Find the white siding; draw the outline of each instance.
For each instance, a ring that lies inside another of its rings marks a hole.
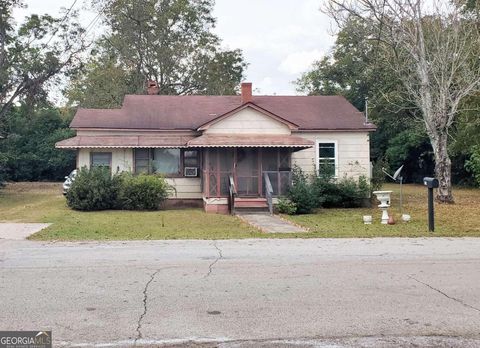
[[[133,153],[132,149],[79,149],[78,154],[77,165],[80,169],[85,166],[90,168],[90,152],[112,152],[112,173],[127,171],[132,171],[133,165]]]
[[[204,133],[207,134],[291,134],[289,127],[282,123],[251,108],[246,108],[210,126]]]
[[[370,157],[369,132],[299,132],[294,134],[316,142],[336,142],[337,146],[338,164],[338,178],[346,176],[357,178],[362,175],[370,177]],[[316,147],[292,153],[292,163],[297,165],[307,173],[311,174],[315,172],[316,160]]]
[[[79,149],[78,153],[77,164],[78,168],[85,167],[83,166],[90,167],[90,152],[112,152],[112,173],[127,171],[133,171],[133,149]],[[201,186],[201,182],[200,178],[167,178],[167,182],[174,187],[177,191],[172,193],[171,198],[186,199],[202,199]]]
[[[201,178],[167,178],[166,181],[176,189],[176,194],[174,191],[170,197],[170,198],[183,199],[202,199],[201,182]]]

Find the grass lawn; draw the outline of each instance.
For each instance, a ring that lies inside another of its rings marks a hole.
[[[432,234],[427,232],[426,190],[423,186],[405,185],[404,199],[405,203],[404,211],[412,215],[412,222],[407,224],[399,223],[392,226],[379,225],[380,213],[379,208],[363,209],[322,209],[314,214],[283,217],[298,224],[310,228],[310,233],[292,234],[265,234],[231,216],[207,214],[200,209],[170,210],[153,212],[110,211],[92,212],[80,212],[69,209],[61,192],[61,183],[14,183],[0,190],[0,222],[40,222],[53,223],[50,227],[30,237],[35,240],[122,240],[145,239],[223,239],[246,238],[278,238],[347,237],[377,237],[398,236],[405,237],[428,236],[480,236],[480,189],[456,189],[454,193],[457,203],[453,205],[436,205],[436,232]],[[393,190],[393,207],[391,211],[399,221],[398,204],[398,185],[388,185],[384,188]],[[374,215],[374,225],[364,225],[362,221],[362,215]]]
[[[411,215],[412,221],[408,223],[401,223],[399,208],[399,184],[386,184],[383,189],[392,191],[392,205],[389,212],[394,215],[396,225],[380,225],[381,213],[377,206],[378,202],[370,209],[320,209],[314,214],[291,216],[284,217],[298,224],[309,228],[311,232],[320,237],[407,237],[434,236],[480,236],[480,189],[455,188],[453,193],[456,203],[452,205],[439,204],[435,203],[435,233],[428,233],[427,200],[427,188],[420,185],[403,185],[404,212]],[[374,220],[372,225],[365,225],[361,222],[364,215],[372,215]]]
[[[49,227],[29,238],[36,240],[119,240],[150,239],[208,239],[251,238],[260,237],[264,234],[234,217],[222,215],[207,214],[201,209],[172,210],[148,212],[123,211],[78,212],[67,208],[65,199],[61,193],[61,183],[13,183],[0,190],[0,222],[40,222],[53,223]]]

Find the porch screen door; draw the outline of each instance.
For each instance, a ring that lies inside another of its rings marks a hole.
[[[228,187],[229,178],[233,170],[233,162],[234,154],[233,149],[208,149],[208,154],[206,164],[206,172],[205,170],[207,186],[209,197],[226,197],[229,193],[229,185]]]
[[[236,159],[236,178],[237,192],[239,196],[259,196],[259,160],[258,149],[250,148],[237,148]]]

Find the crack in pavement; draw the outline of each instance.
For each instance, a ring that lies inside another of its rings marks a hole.
[[[421,281],[412,276],[408,275],[407,276],[407,277],[437,292],[451,300],[455,301],[461,304],[466,307],[477,311],[480,312],[480,308],[475,307],[466,303],[461,300],[454,297],[450,296],[441,290],[436,288],[432,286],[427,283]]]
[[[137,323],[137,329],[136,327],[137,336],[134,341],[134,346],[136,345],[137,341],[138,340],[142,338],[142,334],[141,330],[142,326],[142,321],[146,315],[148,306],[147,308],[148,293],[147,295],[149,285],[152,283],[155,277],[160,271],[161,270],[156,270],[155,272],[150,275],[150,278],[146,284],[143,291],[143,312],[140,316]]]
[[[222,251],[217,245],[215,240],[213,243],[213,246],[217,249],[219,256],[209,265],[209,269],[207,274],[204,277],[204,279],[210,276],[213,270],[213,266],[221,259],[223,259],[223,256]]]

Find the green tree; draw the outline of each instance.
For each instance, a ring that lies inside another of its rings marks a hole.
[[[428,138],[420,123],[415,122],[415,115],[411,104],[405,102],[402,95],[401,83],[390,68],[385,56],[379,49],[380,42],[372,27],[367,23],[352,17],[339,32],[334,46],[330,54],[321,60],[315,63],[312,69],[304,73],[296,82],[298,91],[312,95],[343,95],[356,107],[360,110],[365,111],[365,98],[369,98],[369,120],[377,125],[377,131],[371,134],[371,154],[374,161],[385,161],[392,166],[392,170],[403,164],[405,165],[404,177],[408,180],[417,180],[432,167],[431,149],[428,142]]]
[[[352,17],[338,35],[331,53],[321,60],[314,63],[313,69],[303,74],[296,82],[297,91],[311,95],[331,95],[340,94],[344,96],[355,106],[360,110],[364,110],[366,97],[372,97],[385,87],[385,83],[391,84],[385,77],[388,73],[385,68],[382,56],[378,54],[377,42],[373,37],[372,29],[366,24]]]
[[[0,141],[0,159],[3,163],[3,172],[7,179],[18,181],[57,180],[63,179],[75,166],[75,153],[71,151],[58,151],[54,146],[56,142],[74,135],[73,131],[68,128],[71,117],[71,112],[67,112],[64,116],[59,109],[46,105],[34,112],[25,104],[18,107],[13,107],[8,116],[5,127],[8,135]]]
[[[119,106],[124,95],[144,93],[146,81],[153,80],[159,85],[158,93],[175,95],[192,94],[234,94],[239,83],[242,79],[246,65],[241,50],[221,50],[220,39],[211,31],[216,22],[212,15],[213,0],[190,1],[186,0],[146,0],[141,2],[134,0],[119,0],[112,2],[106,0],[94,3],[102,11],[104,24],[108,28],[107,32],[97,43],[89,61],[81,72],[73,77],[66,94],[71,104],[90,107],[108,107]]]
[[[453,204],[451,159],[448,151],[451,137],[451,131],[460,111],[459,107],[464,99],[480,91],[480,65],[478,59],[480,52],[480,38],[477,24],[465,15],[464,8],[459,6],[459,2],[453,0],[450,4],[437,0],[430,4],[422,1],[396,0],[379,1],[375,0],[329,0],[324,9],[331,17],[335,19],[341,28],[347,25],[350,17],[354,17],[367,23],[374,28],[382,43],[379,47],[387,58],[389,66],[401,82],[405,91],[404,98],[418,110],[418,119],[422,121],[431,143],[435,160],[435,175],[439,181],[439,187],[437,191],[437,201]]]
[[[56,83],[55,78],[65,73],[71,73],[79,64],[79,55],[85,48],[83,37],[84,31],[76,21],[75,13],[69,10],[60,18],[55,18],[49,15],[31,15],[19,26],[15,25],[12,12],[15,7],[22,6],[22,0],[1,0],[0,5],[0,122],[4,119],[15,102],[26,99],[33,103],[40,97],[45,96],[46,83]]]
[[[135,76],[120,64],[114,54],[110,52],[107,52],[90,58],[88,61],[70,82],[65,94],[71,104],[77,104],[86,108],[114,108],[120,106],[125,94],[138,94],[143,92],[143,82],[139,84],[134,80]]]

